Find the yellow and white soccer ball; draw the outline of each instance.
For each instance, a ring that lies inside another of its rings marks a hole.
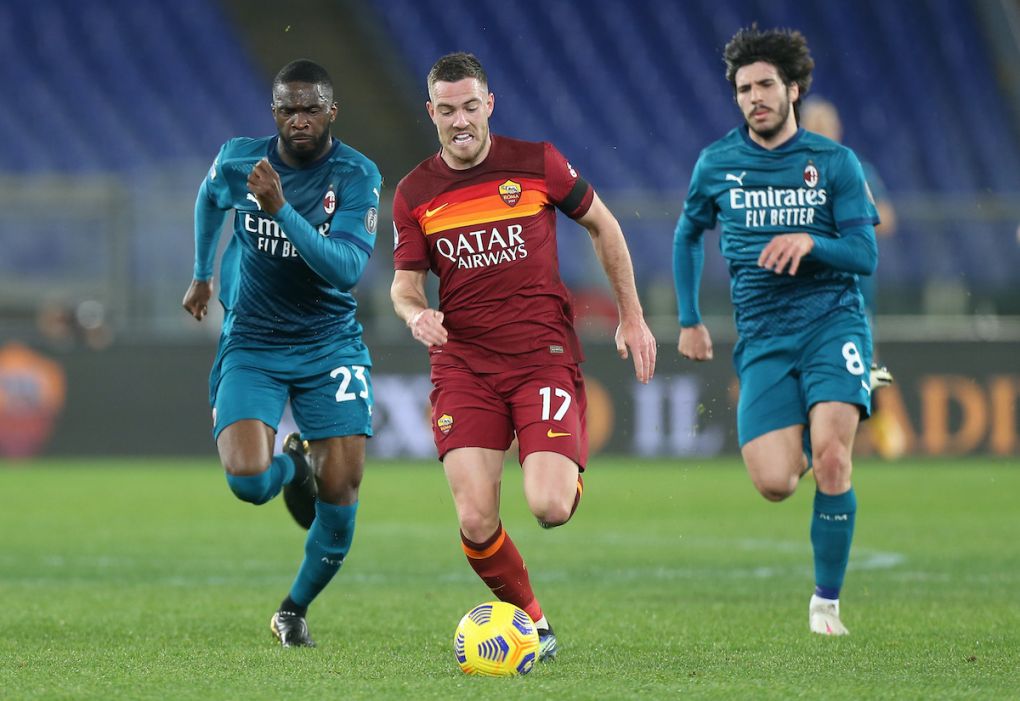
[[[534,623],[525,611],[507,602],[493,601],[477,605],[463,617],[457,627],[454,639],[455,655],[462,671],[469,675],[508,676],[524,675],[531,671],[537,659],[539,644],[538,634]]]

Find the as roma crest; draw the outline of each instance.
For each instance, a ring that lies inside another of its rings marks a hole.
[[[511,207],[515,206],[518,202],[521,196],[522,188],[520,184],[511,180],[507,180],[499,186],[499,192],[500,196],[507,205]]]
[[[445,413],[437,419],[437,427],[444,435],[449,434],[453,427],[454,421],[452,416]]]
[[[819,173],[813,162],[809,161],[806,166],[803,173],[803,178],[805,183],[808,187],[813,188],[818,184],[819,178]]]

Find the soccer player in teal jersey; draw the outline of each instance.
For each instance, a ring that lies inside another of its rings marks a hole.
[[[810,537],[814,554],[816,587],[809,603],[809,627],[816,634],[846,635],[839,613],[839,595],[848,563],[857,501],[851,483],[851,454],[858,422],[869,414],[871,336],[856,276],[873,273],[877,260],[874,227],[878,220],[858,159],[848,148],[797,127],[799,101],[809,90],[813,63],[805,38],[796,30],[760,30],[754,26],[738,31],[724,49],[726,72],[745,123],[702,151],[693,171],[689,192],[674,236],[674,268],[681,329],[677,348],[683,357],[699,361],[712,359],[712,339],[699,314],[698,291],[703,260],[703,231],[721,226],[721,249],[731,273],[731,293],[739,339],[733,359],[741,386],[738,407],[738,434],[744,462],[757,489],[768,500],[781,501],[792,494],[802,476],[813,463],[816,487]]]
[[[182,302],[186,310],[201,321],[212,295],[216,245],[227,211],[234,210],[233,235],[221,259],[220,301],[225,312],[219,347],[209,380],[215,439],[228,484],[238,498],[258,505],[282,492],[292,516],[308,530],[304,558],[290,591],[271,620],[271,629],[283,646],[314,646],[305,621],[308,606],[339,570],[352,541],[372,410],[371,359],[355,315],[357,304],[351,292],[363,272],[375,242],[381,178],[375,163],[329,134],[337,113],[330,76],[320,65],[301,59],[285,66],[274,79],[272,110],[279,134],[269,138],[233,138],[224,145],[200,187],[195,210],[196,257],[193,280]],[[288,398],[300,433],[286,437],[283,454],[273,455],[276,430]]]

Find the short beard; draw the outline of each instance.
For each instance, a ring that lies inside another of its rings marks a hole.
[[[323,155],[327,144],[331,141],[331,134],[328,130],[319,140],[314,143],[314,147],[310,150],[306,152],[300,152],[295,150],[289,140],[281,137],[281,141],[286,152],[294,159],[302,163],[308,163],[318,159]]]
[[[749,118],[745,117],[748,128],[765,141],[771,141],[784,127],[789,116],[791,104],[788,100],[784,108],[782,108],[776,113],[781,117],[774,127],[764,130],[758,130],[753,127]]]
[[[785,122],[785,121],[772,128],[765,130],[756,129],[748,122],[748,128],[763,140],[766,141],[771,141],[781,130]]]

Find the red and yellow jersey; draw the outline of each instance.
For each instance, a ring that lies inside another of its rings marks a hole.
[[[573,325],[573,314],[569,294],[559,275],[555,207],[576,220],[588,211],[595,193],[552,144],[493,136],[490,150],[484,162],[464,171],[450,168],[438,154],[422,162],[398,184],[394,198],[394,267],[399,270],[431,270],[439,278],[439,304],[450,339],[443,347],[429,349],[433,363],[441,363],[444,354],[458,356],[477,372],[496,372],[525,365],[572,364],[584,359]]]

